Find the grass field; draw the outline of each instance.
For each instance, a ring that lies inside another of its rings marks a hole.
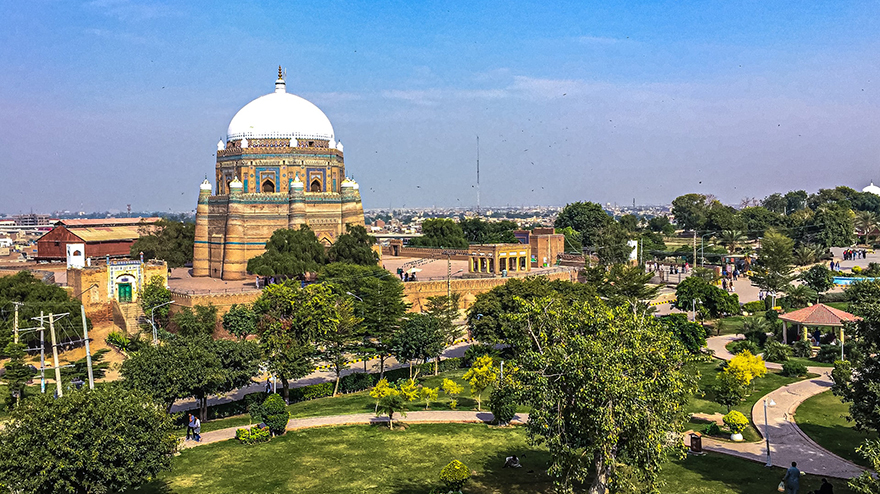
[[[701,372],[700,387],[700,393],[692,398],[687,408],[688,413],[716,413],[726,414],[728,409],[714,401],[714,393],[711,388],[717,383],[716,376],[721,361],[716,360],[712,362],[699,364],[697,368]],[[753,380],[752,391],[745,401],[733,407],[732,410],[738,410],[751,420],[751,409],[758,400],[771,391],[802,379],[787,377],[777,372],[769,371],[764,377]],[[754,425],[750,425],[743,433],[745,441],[759,441],[761,437]],[[685,426],[701,432],[708,424],[692,421]]]
[[[362,493],[393,494],[442,492],[438,478],[440,470],[453,459],[461,460],[475,473],[463,491],[472,494],[527,494],[550,493],[552,489],[550,478],[544,473],[550,457],[544,448],[529,446],[524,428],[497,428],[479,424],[413,424],[406,430],[390,430],[379,426],[342,426],[293,431],[262,445],[246,446],[232,440],[185,450],[174,462],[172,470],[153,483],[136,491],[141,494],[234,493],[278,492],[327,494]],[[767,469],[761,464],[727,456],[709,454],[666,463],[660,476],[666,484],[661,492],[673,494],[749,494],[761,492],[773,492],[784,472],[779,468]],[[522,469],[502,469],[504,457],[516,453],[523,465]],[[803,492],[816,488],[820,480],[807,476],[802,483]],[[841,481],[836,481],[835,493],[850,494]]]
[[[795,419],[800,429],[821,446],[844,458],[866,467],[870,466],[854,449],[867,439],[877,439],[877,433],[870,434],[856,431],[853,423],[846,420],[848,413],[848,406],[830,391],[826,391],[810,398],[803,402],[796,410]]]

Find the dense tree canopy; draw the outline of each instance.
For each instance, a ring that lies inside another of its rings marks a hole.
[[[707,205],[707,196],[700,194],[693,193],[684,195],[678,197],[672,201],[672,213],[678,226],[686,230],[697,230],[701,229],[705,226],[707,219],[706,215]]]
[[[421,226],[422,236],[411,239],[410,245],[417,247],[427,247],[457,249],[468,249],[468,244],[461,226],[453,220],[444,218],[425,219]]]
[[[148,318],[152,318],[159,328],[166,328],[169,320],[171,296],[170,290],[166,288],[164,279],[160,276],[153,276],[143,286],[139,296],[139,302],[144,313]]]
[[[303,224],[299,230],[285,229],[276,230],[266,244],[266,252],[249,260],[247,266],[247,271],[263,276],[285,276],[302,278],[306,273],[317,272],[319,268],[327,262],[327,256],[324,247],[310,228]]]
[[[697,276],[690,276],[678,284],[676,291],[676,308],[685,311],[691,311],[692,307],[704,317],[716,318],[726,314],[730,315],[739,313],[740,309],[738,296],[734,293],[728,293],[719,287],[712,284],[704,279]]]
[[[676,451],[685,418],[685,406],[696,388],[697,378],[687,365],[691,357],[678,340],[652,317],[639,316],[623,308],[611,309],[599,301],[569,302],[544,298],[522,303],[509,317],[519,326],[528,328],[532,337],[519,340],[514,347],[520,367],[516,377],[522,381],[524,398],[531,408],[528,426],[529,435],[549,449],[551,459],[549,472],[557,484],[559,492],[572,492],[577,484],[591,482],[589,493],[624,492],[657,492],[657,475],[668,454]]]
[[[375,239],[367,234],[366,230],[363,226],[357,225],[347,225],[347,233],[340,235],[333,244],[328,251],[328,257],[331,262],[342,262],[368,266],[377,264],[379,259],[378,254],[371,248],[375,243]]]
[[[631,240],[630,234],[624,227],[612,220],[597,233],[594,246],[595,252],[600,264],[607,266],[617,264],[622,264],[628,262],[629,257],[634,249],[626,243]]]
[[[613,307],[624,305],[629,308],[642,310],[647,308],[646,302],[654,298],[659,291],[660,286],[648,284],[652,277],[652,273],[646,273],[642,267],[617,264],[607,268],[602,266],[584,270],[588,283],[595,287],[599,296],[606,300],[607,304]]]
[[[129,253],[133,259],[138,259],[142,251],[145,259],[164,259],[170,268],[181,267],[193,261],[193,251],[195,232],[195,224],[191,222],[183,222],[166,219],[161,219],[152,225],[143,224],[139,228],[140,238],[133,243]]]
[[[751,281],[756,285],[765,290],[776,292],[785,292],[795,277],[792,273],[793,269],[793,254],[794,242],[789,238],[778,232],[772,231],[767,233],[761,242],[761,247],[757,262],[752,269],[754,273]]]
[[[505,316],[518,310],[520,306],[517,299],[530,300],[545,297],[559,298],[569,303],[596,298],[596,289],[590,285],[555,280],[551,281],[543,277],[530,277],[523,279],[513,279],[487,292],[478,295],[468,311],[467,321],[472,337],[480,341],[490,343],[505,342],[522,337],[518,328],[511,326]]]
[[[475,217],[473,218],[464,218],[459,222],[466,240],[471,243],[516,243],[517,240],[513,233],[519,227],[514,221],[506,220],[494,222],[489,222]]]
[[[12,418],[0,432],[0,478],[7,488],[15,492],[46,493],[74,492],[79,493],[99,493],[121,492],[151,480],[161,471],[169,469],[178,441],[169,415],[145,394],[110,385],[91,390],[70,390],[57,400],[48,394],[38,396],[25,402],[13,412]]]
[[[615,221],[599,204],[591,202],[577,202],[568,204],[560,211],[553,225],[557,228],[563,228],[570,227],[581,234],[581,242],[584,247],[591,247],[596,245],[599,232],[607,225]]]
[[[412,369],[412,364],[420,361],[425,363],[430,358],[435,358],[441,353],[445,346],[446,338],[442,330],[441,321],[437,318],[429,314],[410,314],[404,321],[399,331],[395,334],[392,345],[392,354],[401,362],[408,362]]]

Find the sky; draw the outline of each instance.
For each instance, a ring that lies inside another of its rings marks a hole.
[[[313,2],[305,1],[169,2],[130,0],[0,0],[4,14],[0,22],[0,213],[82,210],[193,211],[200,181],[213,175],[216,145],[236,112],[250,101],[273,90],[278,64],[287,70],[287,91],[306,97],[324,111],[345,147],[346,171],[360,183],[364,208],[472,206],[476,204],[477,135],[479,140],[481,206],[561,205],[575,201],[628,204],[667,204],[678,195],[693,192],[712,194],[729,204],[782,191],[880,183],[880,96],[880,6],[877,2],[553,1]]]

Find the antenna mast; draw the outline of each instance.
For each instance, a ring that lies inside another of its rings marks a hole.
[[[477,205],[477,216],[480,216],[481,212],[480,199],[480,179],[479,160],[480,158],[479,137],[478,134],[476,138],[477,146],[476,173]]]

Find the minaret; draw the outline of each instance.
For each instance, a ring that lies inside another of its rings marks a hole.
[[[200,187],[199,195],[196,212],[195,231],[193,254],[193,276],[209,276],[210,272],[209,257],[208,230],[209,198],[211,195],[212,187],[206,176]]]
[[[246,253],[244,219],[247,206],[242,203],[242,194],[243,184],[236,176],[230,184],[225,231],[225,237],[223,241],[223,261],[221,277],[224,280],[238,280],[245,279],[247,262]]]

